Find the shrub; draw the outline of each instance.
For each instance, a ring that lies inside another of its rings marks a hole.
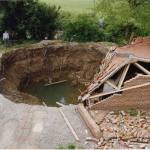
[[[101,30],[98,24],[96,19],[88,15],[80,15],[72,19],[64,24],[64,32],[63,36],[65,40],[70,41],[86,42],[89,41],[98,41],[102,39],[104,34],[103,33],[102,28]]]
[[[134,35],[138,35],[139,31],[140,33],[140,28],[135,23],[129,22],[125,22],[127,23],[121,22],[123,23],[113,24],[108,24],[106,27],[104,33],[105,31],[105,40],[107,41],[114,42],[120,44],[127,44],[127,43],[129,40],[132,33],[134,33]]]
[[[68,144],[67,149],[71,150],[69,149],[75,149],[76,148],[74,144]]]
[[[132,116],[137,116],[138,114],[138,110],[134,109],[129,109],[131,110],[128,110],[129,115]]]
[[[104,18],[107,25],[105,29],[105,40],[118,43],[126,43],[129,41],[130,37],[130,36],[134,31],[134,35],[137,36],[149,36],[150,34],[150,27],[149,29],[150,23],[148,20],[149,20],[150,6],[150,1],[148,0],[141,0],[143,1],[137,0],[98,0],[97,2],[96,9],[97,15],[99,15]]]

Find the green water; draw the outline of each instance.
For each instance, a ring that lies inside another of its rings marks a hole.
[[[78,88],[74,86],[73,87],[70,83],[66,82],[65,83],[61,83],[53,85],[46,86],[42,85],[38,85],[29,87],[25,91],[37,97],[46,103],[49,106],[59,106],[57,105],[56,105],[56,101],[59,102],[63,103],[64,104],[75,104],[77,103],[77,99],[79,94]]]

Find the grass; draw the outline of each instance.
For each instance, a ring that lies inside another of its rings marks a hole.
[[[65,146],[60,144],[57,149],[64,149],[68,150],[77,149],[83,149],[85,148],[81,145],[77,146],[75,144],[71,143],[69,143],[69,144]]]
[[[131,110],[128,110],[129,115],[132,116],[137,116],[138,114],[138,110],[134,109],[129,109]]]
[[[3,53],[11,51],[14,49],[23,47],[26,48],[30,46],[30,44],[33,44],[37,42],[38,41],[34,41],[30,40],[32,41],[24,41],[20,43],[9,44],[8,47],[5,47],[3,43],[0,41],[0,53]]]
[[[71,12],[72,13],[81,13],[90,12],[91,10],[94,6],[94,0],[41,0],[39,1],[44,2],[51,5],[61,6],[62,10]]]

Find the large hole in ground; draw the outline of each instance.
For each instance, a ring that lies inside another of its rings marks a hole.
[[[43,100],[48,106],[55,106],[55,102],[58,101],[66,103],[77,103],[77,98],[79,94],[79,90],[86,84],[92,80],[94,75],[106,53],[108,49],[97,43],[87,43],[83,44],[75,43],[64,43],[60,41],[47,41],[46,46],[42,42],[25,49],[26,48],[19,49],[12,52],[6,54],[2,56],[1,64],[1,75],[7,80],[0,82],[0,92],[7,96],[11,100],[15,102],[31,104],[42,104]],[[68,82],[55,85],[46,86],[48,87],[43,86],[51,81],[52,83],[63,80],[67,80]]]

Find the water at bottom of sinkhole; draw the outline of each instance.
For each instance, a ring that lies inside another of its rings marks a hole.
[[[46,103],[46,105],[51,106],[59,106],[55,103],[58,102],[65,104],[77,104],[78,100],[79,93],[78,86],[72,86],[71,83],[67,82],[62,83],[56,84],[45,86],[40,84],[38,85],[31,86],[24,90],[27,92],[32,95],[37,97],[42,100],[42,101]]]

